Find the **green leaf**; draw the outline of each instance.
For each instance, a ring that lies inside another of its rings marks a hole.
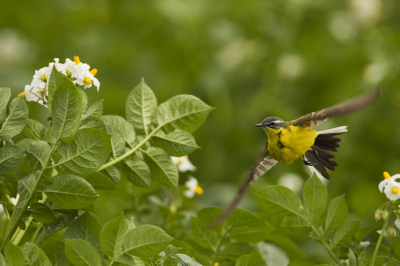
[[[106,255],[112,258],[116,258],[121,254],[125,236],[128,231],[128,222],[124,215],[120,214],[119,216],[107,222],[102,229],[100,238],[101,248],[102,252]]]
[[[124,253],[129,253],[136,256],[140,257],[140,258],[153,256],[158,254],[167,247],[167,245],[174,239],[166,233],[160,228],[156,226],[152,225],[140,225],[127,233],[124,239],[124,243],[123,245],[124,249]]]
[[[7,87],[1,87],[0,90],[0,123],[1,125],[4,121],[6,117],[6,110],[8,102],[11,96],[11,89]]]
[[[0,172],[3,173],[9,173],[13,172],[18,169],[21,164],[22,164],[24,157],[24,151],[20,148],[18,146],[12,145],[7,145],[1,148],[0,149]]]
[[[119,184],[121,177],[121,175],[117,167],[112,166],[107,168],[103,171],[102,172],[110,178],[112,179],[115,184]]]
[[[83,114],[86,110],[88,105],[88,98],[87,94],[85,90],[79,87],[77,88],[79,93],[80,93],[80,95],[82,102],[82,112]]]
[[[344,195],[334,198],[330,203],[328,209],[325,226],[325,232],[332,232],[338,229],[344,222],[347,218],[348,214],[348,208]]]
[[[36,178],[35,174],[31,174],[19,180],[18,185],[18,192],[20,196],[20,201],[28,198],[33,191],[33,189],[36,183]]]
[[[29,110],[26,103],[24,98],[20,97],[15,97],[11,102],[8,109],[8,115],[5,119],[0,129],[0,140],[6,141],[17,135],[22,131],[25,126],[27,122]]]
[[[145,262],[139,258],[135,256],[131,255],[127,253],[125,253],[115,259],[115,262],[111,265],[116,266],[146,266]]]
[[[51,151],[51,147],[50,146],[47,142],[43,141],[38,141],[34,143],[33,143],[27,153],[27,156],[31,169],[42,169],[46,162],[46,161],[50,155]]]
[[[132,124],[134,128],[139,130],[139,132],[143,133],[148,134],[148,126],[151,122],[152,117],[157,107],[157,100],[155,95],[145,82],[143,78],[140,83],[131,91],[127,99],[126,106],[126,117],[128,121]]]
[[[37,141],[41,140],[44,138],[46,129],[44,125],[38,121],[32,119],[28,119],[26,125],[23,130],[23,132],[27,137]]]
[[[70,264],[67,259],[66,257],[65,250],[65,245],[61,238],[64,233],[64,231],[59,231],[53,234],[52,234],[41,241],[40,247],[46,254],[50,261],[53,265],[62,266],[69,266]]]
[[[87,212],[86,212],[73,222],[70,225],[64,234],[62,239],[81,239],[89,243],[99,252],[101,251],[100,244],[100,240],[101,226],[98,220],[92,216]]]
[[[376,230],[377,226],[377,224],[373,224],[375,225],[372,225],[360,228],[356,234],[355,235],[356,240],[359,242],[361,242],[364,238],[366,235],[375,230]]]
[[[128,144],[133,145],[134,142],[136,137],[135,132],[132,125],[122,117],[115,115],[105,115],[107,116],[102,116],[101,119],[104,123],[106,128],[106,132],[114,136],[115,134],[119,134],[118,137],[122,137]]]
[[[125,159],[123,164],[122,165],[122,171],[126,178],[132,183],[137,186],[145,187],[149,187],[151,184],[151,174],[150,169],[148,166],[138,154],[139,153],[136,153]]]
[[[81,239],[65,239],[65,252],[68,259],[73,265],[78,266],[101,266],[101,260],[99,255],[95,249],[87,242]]]
[[[390,242],[391,241],[393,245],[393,249],[395,253],[399,258],[400,256],[400,236],[397,236],[390,238]]]
[[[17,246],[9,242],[8,242],[5,247],[4,253],[5,251],[5,256],[10,266],[17,266],[24,265],[24,255],[22,249]]]
[[[320,217],[325,211],[327,200],[327,191],[325,186],[323,182],[314,174],[310,179],[308,179],[304,186],[303,191],[303,197],[308,215],[311,221],[315,225],[320,219]]]
[[[343,223],[343,224],[335,233],[333,239],[334,244],[337,245],[348,244],[353,242],[352,237],[355,235],[359,228],[359,221],[355,220],[348,220]]]
[[[47,205],[40,203],[33,203],[30,207],[30,209],[29,209],[33,218],[34,219],[39,222],[44,223],[52,223],[54,220],[54,215],[52,211]]]
[[[169,257],[175,262],[175,263],[173,264],[164,264],[167,265],[179,265],[198,266],[202,266],[202,264],[198,263],[195,259],[188,256],[189,255],[181,254],[175,254]],[[177,262],[179,263],[175,264]]]
[[[265,239],[275,228],[256,215],[252,213],[242,209],[236,209],[233,213],[228,219],[228,223],[232,226],[229,234],[230,238],[234,240],[239,242],[250,243],[256,243],[261,241]]]
[[[8,266],[9,264],[7,262],[5,257],[0,253],[0,266]]]
[[[95,172],[93,173],[83,177],[85,180],[89,182],[94,189],[99,190],[113,190],[117,188],[116,184],[107,176],[103,174],[98,172]]]
[[[160,130],[154,135],[153,139],[156,145],[157,146],[165,150],[169,155],[174,156],[180,157],[191,153],[200,147],[196,144],[195,139],[191,134],[185,131],[181,130],[176,130],[167,134]]]
[[[193,236],[195,240],[200,246],[211,249],[215,252],[217,248],[219,242],[219,238],[218,233],[208,228],[201,223],[198,217],[191,217],[191,228]]]
[[[0,190],[4,189],[5,193],[9,194],[10,197],[16,198],[18,189],[18,178],[15,173],[9,174],[11,173],[2,173],[0,177]]]
[[[220,215],[223,211],[223,209],[218,207],[208,207],[201,209],[198,213],[198,217],[199,225],[202,227],[207,227],[209,223],[213,221],[220,216]],[[212,229],[219,229],[221,228],[215,227]]]
[[[103,105],[104,99],[102,99],[92,104],[87,110],[84,114],[82,114],[81,120],[90,119],[100,119],[103,113]]]
[[[255,252],[249,255],[244,255],[240,257],[239,258],[236,263],[235,265],[238,266],[255,266],[266,265],[265,262],[258,252]]]
[[[79,128],[81,115],[82,111],[82,102],[80,94],[78,90],[71,80],[65,76],[61,79],[55,91],[51,106],[49,104],[49,109],[52,115],[52,125],[51,140],[56,140],[60,139],[64,142],[70,142],[73,140],[76,133]],[[49,78],[51,79],[54,74],[54,70]],[[49,92],[49,103],[50,101],[50,90]]]
[[[26,242],[28,243],[25,243],[24,252],[25,265],[34,266],[52,266],[51,262],[49,260],[43,251],[36,245],[30,242]]]
[[[110,138],[111,136],[99,130],[91,128],[85,128],[78,131],[72,143],[60,143],[56,149],[56,161],[59,172],[75,173],[79,175],[86,175],[94,172],[102,166],[107,160],[111,149]]]
[[[293,217],[285,217],[282,223],[281,222],[281,227],[290,232],[296,234],[309,234],[311,231],[311,224],[306,220],[297,216]]]
[[[80,177],[69,174],[61,174],[53,177],[53,183],[46,186],[43,190],[52,202],[61,208],[68,209],[83,209],[89,206],[98,196],[92,186],[84,179]]]
[[[50,111],[51,111],[51,107],[54,95],[54,92],[60,87],[66,87],[70,85],[71,80],[66,76],[61,73],[54,67],[53,66],[48,82],[48,90],[47,105]]]
[[[27,152],[36,141],[32,139],[31,139],[26,138],[22,139],[15,143],[16,146],[22,149]]]
[[[152,147],[143,152],[145,156],[145,160],[149,166],[151,171],[152,175],[157,182],[167,187],[172,188],[178,188],[178,171],[176,166],[173,162],[169,155],[165,153],[163,149]]]
[[[228,244],[227,244],[223,250],[222,255],[233,261],[235,261],[241,256],[250,254],[255,251],[255,250],[254,246],[244,243],[232,242]]]
[[[300,217],[304,217],[304,209],[300,200],[296,194],[293,191],[286,187],[277,185],[275,186],[270,186],[255,192],[254,195],[260,207],[267,212],[282,218],[286,217],[288,215],[295,215]]]
[[[157,109],[155,118],[159,126],[164,126],[168,124],[172,125],[174,128],[184,130],[190,133],[192,133],[198,129],[202,125],[213,108],[206,104],[198,98],[194,96],[190,95],[180,95],[173,97],[160,105]]]

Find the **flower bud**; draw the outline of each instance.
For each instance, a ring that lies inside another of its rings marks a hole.
[[[382,217],[382,212],[379,208],[375,213],[375,218],[377,221],[381,219]]]
[[[388,228],[387,231],[388,236],[392,237],[396,236],[396,230],[392,227],[390,228]]]
[[[384,211],[381,211],[381,215],[382,219],[387,219],[387,218],[389,214],[390,213],[386,210],[382,210]]]

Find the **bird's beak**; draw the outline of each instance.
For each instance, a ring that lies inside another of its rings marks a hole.
[[[254,125],[256,127],[263,127],[265,126],[261,123]]]

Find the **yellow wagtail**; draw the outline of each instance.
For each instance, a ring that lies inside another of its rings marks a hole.
[[[312,128],[320,124],[330,117],[345,115],[368,106],[380,96],[380,90],[377,90],[372,93],[360,96],[346,101],[316,112],[309,113],[295,120],[287,121],[277,117],[267,117],[260,123],[254,126],[263,128],[268,138],[264,148],[258,156],[249,173],[230,204],[220,216],[209,225],[214,226],[222,222],[229,216],[239,203],[249,185],[274,166],[278,162],[284,164],[290,164],[296,159],[302,157],[304,164],[308,166],[311,171],[323,176],[325,178],[329,180],[330,176],[327,169],[334,171],[337,163],[331,160],[334,156],[329,152],[336,151],[339,146],[340,139],[336,136],[347,131],[347,126],[342,126],[318,132]]]

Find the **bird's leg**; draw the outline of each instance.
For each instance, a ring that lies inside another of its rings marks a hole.
[[[310,166],[317,166],[318,164],[319,163],[314,163],[307,161],[307,160],[304,154],[302,156],[303,162],[305,165]]]

